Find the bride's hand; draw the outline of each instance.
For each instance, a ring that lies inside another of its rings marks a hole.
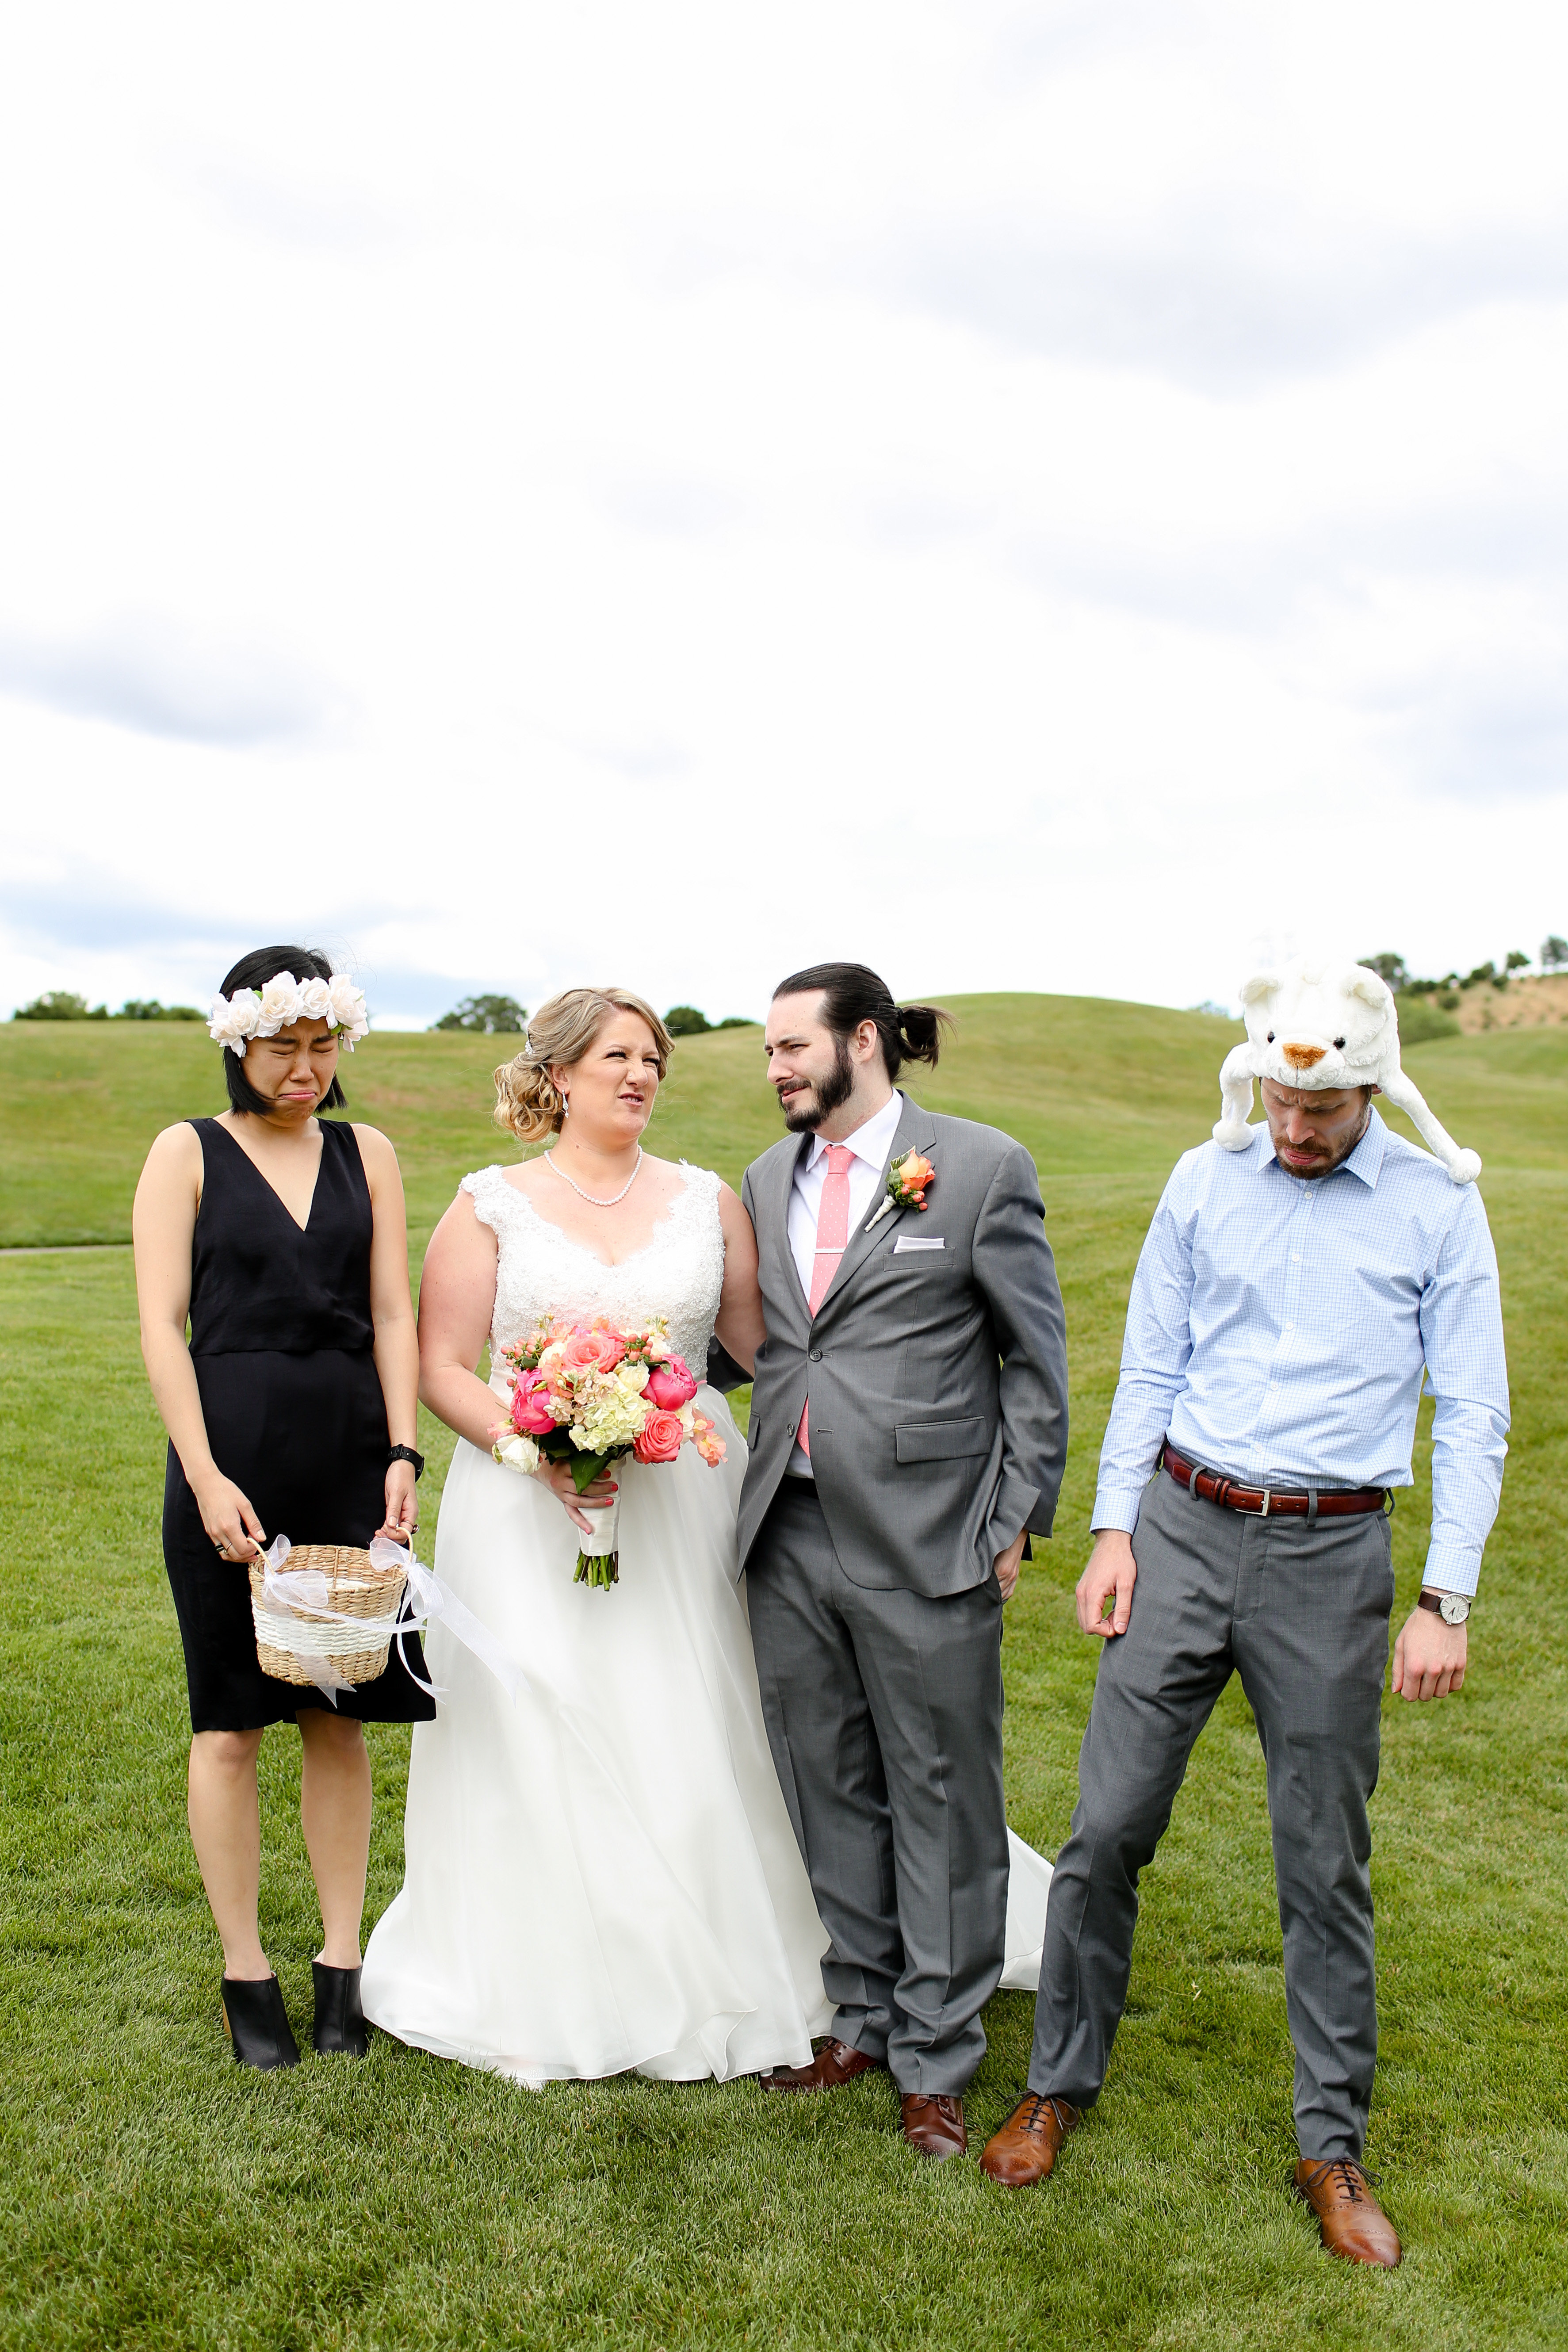
[[[594,1523],[585,1516],[585,1509],[605,1509],[615,1499],[617,1486],[606,1471],[601,1472],[580,1496],[577,1491],[570,1464],[542,1458],[532,1475],[557,1496],[576,1528],[587,1535],[595,1534]]]

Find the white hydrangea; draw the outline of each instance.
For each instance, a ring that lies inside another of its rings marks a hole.
[[[648,1410],[637,1389],[621,1381],[618,1371],[595,1382],[591,1393],[579,1392],[576,1400],[577,1414],[570,1432],[574,1444],[581,1451],[598,1453],[630,1444],[641,1431]]]

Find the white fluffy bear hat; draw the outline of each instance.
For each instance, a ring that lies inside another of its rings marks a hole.
[[[1223,1116],[1213,1130],[1215,1140],[1231,1151],[1248,1148],[1256,1130],[1249,1127],[1254,1079],[1267,1078],[1291,1089],[1345,1088],[1373,1085],[1408,1118],[1456,1184],[1472,1182],[1481,1171],[1479,1155],[1457,1146],[1401,1069],[1396,1010],[1391,992],[1375,971],[1359,966],[1299,958],[1277,972],[1258,972],[1245,982],[1240,993],[1248,1038],[1227,1055],[1220,1074]]]

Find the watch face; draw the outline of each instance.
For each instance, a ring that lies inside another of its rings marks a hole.
[[[1445,1622],[1451,1625],[1464,1623],[1468,1617],[1468,1600],[1446,1595],[1439,1603],[1439,1612]]]

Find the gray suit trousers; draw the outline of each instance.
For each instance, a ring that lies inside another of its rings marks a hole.
[[[1295,2053],[1295,2118],[1300,2153],[1309,2159],[1362,2155],[1377,2048],[1368,1802],[1377,1780],[1381,1700],[1394,1591],[1389,1525],[1378,1515],[1318,1520],[1245,1516],[1191,1496],[1161,1471],[1143,1492],[1133,1545],[1139,1571],[1128,1632],[1105,1643],[1079,1763],[1079,1800],[1050,1887],[1029,2088],[1087,2106],[1100,2095],[1129,1983],[1140,1874],[1163,1832],[1194,1744],[1233,1671],[1239,1674],[1265,1754],[1289,2020]]]
[[[748,1607],[764,1715],[780,1781],[830,1943],[822,1969],[838,2039],[887,2063],[900,2091],[958,2095],[968,2085],[986,2046],[979,2011],[996,1986],[1004,1962],[1008,1858],[1002,1769],[1001,1600],[994,1580],[944,1598],[859,1586],[845,1576],[813,1483],[784,1476],[747,1563]]]

